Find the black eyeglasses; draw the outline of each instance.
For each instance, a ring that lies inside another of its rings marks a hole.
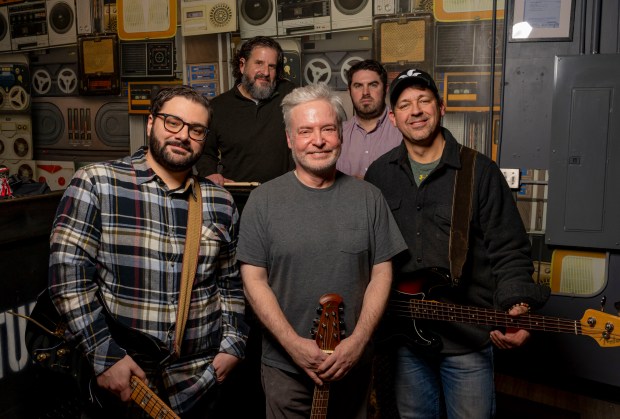
[[[163,118],[164,128],[168,131],[172,133],[177,133],[181,131],[185,125],[188,127],[189,138],[197,142],[204,142],[209,131],[207,127],[203,125],[199,124],[191,124],[184,121],[180,118],[176,116],[164,113],[157,113],[153,116]]]

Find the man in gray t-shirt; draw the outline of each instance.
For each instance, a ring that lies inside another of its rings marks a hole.
[[[264,184],[252,192],[243,212],[237,253],[247,298],[265,328],[262,361],[262,379],[266,398],[267,418],[306,418],[310,415],[314,388],[330,382],[328,417],[365,418],[370,379],[370,362],[368,344],[385,308],[392,282],[392,258],[407,247],[379,190],[367,183],[336,171],[336,165],[341,146],[341,129],[344,112],[341,101],[324,85],[312,85],[296,89],[283,99],[283,108],[288,144],[292,151],[296,170]],[[344,311],[340,319],[344,322],[346,335],[329,355],[319,347],[309,334],[321,296],[328,293],[339,294],[343,299]]]

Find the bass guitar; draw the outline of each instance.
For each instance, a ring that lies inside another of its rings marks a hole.
[[[587,309],[580,321],[527,313],[519,316],[512,316],[507,313],[491,309],[444,303],[433,300],[434,296],[451,284],[451,277],[447,270],[440,268],[427,268],[415,272],[406,280],[398,282],[392,291],[386,314],[384,328],[385,335],[379,339],[400,338],[419,346],[438,350],[441,346],[441,340],[426,328],[425,321],[431,320],[464,323],[548,332],[554,332],[590,336],[602,347],[613,347],[620,346],[620,335],[616,332],[620,326],[620,318],[594,309]]]
[[[343,324],[340,319],[340,315],[343,310],[343,300],[341,296],[337,294],[325,294],[319,299],[320,308],[319,306],[320,318],[315,323],[312,333],[320,349],[327,353],[332,353],[341,340],[344,334],[344,329],[340,328]],[[329,396],[329,383],[325,381],[322,386],[315,385],[312,404],[310,419],[325,419],[327,415]]]
[[[94,387],[98,388],[96,384],[90,385],[95,378],[91,368],[75,343],[67,339],[65,335],[67,325],[56,310],[47,290],[38,295],[36,306],[30,316],[23,316],[16,313],[11,313],[28,319],[25,336],[26,346],[30,355],[34,362],[44,368],[54,371],[72,375],[77,381],[80,388]],[[163,343],[149,335],[128,327],[114,319],[103,304],[109,330],[116,342],[123,347],[136,363],[146,371],[157,371],[170,359],[171,353]],[[130,382],[132,390],[131,399],[153,419],[179,419],[178,415],[141,380],[136,376],[132,376]]]

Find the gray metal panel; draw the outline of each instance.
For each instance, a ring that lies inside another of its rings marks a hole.
[[[548,213],[546,239],[548,244],[610,249],[620,249],[620,166],[612,163],[620,159],[620,118],[618,114],[620,87],[620,55],[602,55],[560,56],[556,57],[552,120]]]

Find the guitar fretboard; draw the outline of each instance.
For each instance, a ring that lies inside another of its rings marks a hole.
[[[180,417],[173,411],[142,381],[136,376],[131,376],[131,389],[132,387],[131,399],[145,411],[152,419],[180,419]]]
[[[310,419],[323,419],[327,417],[327,412],[329,397],[329,383],[324,383],[323,386],[315,386],[312,407]]]
[[[578,335],[582,335],[582,328],[579,321],[532,314],[526,314],[515,317],[503,312],[490,309],[443,303],[432,301],[413,299],[405,301],[391,301],[390,306],[391,312],[395,314],[420,319],[446,321],[495,326],[512,327],[520,329],[554,332],[570,333]]]

